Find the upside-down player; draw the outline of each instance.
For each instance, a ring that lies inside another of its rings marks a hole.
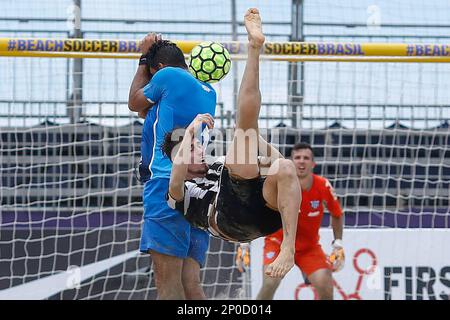
[[[315,166],[313,149],[306,143],[299,143],[293,146],[291,155],[297,171],[297,175],[302,191],[302,202],[299,214],[296,238],[296,245],[295,262],[307,279],[316,290],[319,299],[333,299],[333,288],[332,271],[340,271],[344,264],[344,257],[342,237],[343,233],[343,217],[342,210],[333,188],[326,178],[313,174],[313,170]],[[323,203],[325,203],[331,215],[331,223],[335,239],[332,244],[332,253],[329,260],[323,251],[319,243],[319,231],[324,211]],[[263,263],[265,269],[278,255],[283,237],[282,231],[280,230],[265,238]],[[256,299],[272,299],[282,279],[269,278],[263,274],[263,284]]]
[[[259,89],[259,57],[264,41],[258,9],[253,8],[248,10],[244,18],[249,40],[247,61],[239,91],[236,127],[232,143],[229,145],[225,159],[219,159],[208,167],[204,161],[204,151],[195,135],[197,129],[202,123],[212,128],[214,119],[208,114],[199,115],[183,133],[178,137],[172,133],[165,137],[164,152],[173,162],[168,195],[168,202],[171,207],[177,209],[191,224],[210,231],[213,235],[229,241],[246,242],[272,233],[282,227],[283,239],[278,257],[265,269],[268,275],[274,277],[283,277],[294,265],[295,234],[297,223],[298,210],[301,200],[301,193],[294,166],[290,160],[284,159],[278,151],[260,137],[258,131],[258,120],[261,103],[261,95]],[[265,178],[261,174],[261,163],[270,165],[269,173]],[[207,176],[195,174],[201,168],[208,168]],[[258,162],[258,154],[263,156]]]

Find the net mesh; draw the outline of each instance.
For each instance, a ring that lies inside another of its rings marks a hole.
[[[80,60],[57,58],[2,58],[0,62],[0,147],[0,251],[0,291],[12,297],[12,289],[59,274],[65,275],[62,285],[33,297],[55,299],[152,299],[156,297],[150,257],[138,254],[142,209],[142,186],[136,179],[135,166],[139,159],[142,122],[129,112],[127,106],[128,89],[136,67],[136,60],[83,59],[79,71]],[[288,156],[294,142],[308,141],[316,151],[317,173],[326,176],[336,188],[345,212],[346,228],[448,228],[450,191],[449,86],[450,65],[444,64],[350,63],[315,62],[297,63],[266,61],[261,64],[261,88],[263,100],[259,127],[267,129],[282,152]],[[215,1],[156,1],[152,6],[151,20],[143,8],[148,6],[147,1],[82,1],[82,29],[84,38],[139,39],[149,31],[160,31],[170,39],[246,40],[242,24],[232,36],[232,2]],[[344,5],[332,1],[304,1],[304,22],[303,39],[312,41],[421,42],[444,43],[448,36],[444,27],[400,28],[392,26],[377,30],[378,9],[384,23],[445,23],[445,6],[439,1],[418,1],[414,6],[408,1],[386,2],[368,11],[369,1],[345,1]],[[73,13],[72,1],[35,1],[30,11],[28,2],[16,1],[7,5],[0,25],[2,37],[39,37],[60,38],[70,36],[67,18]],[[235,245],[211,238],[206,265],[200,276],[208,298],[245,298],[250,296],[245,277],[234,266]],[[244,67],[244,62],[233,61],[232,72],[218,84],[217,127],[223,128],[233,127],[236,91]],[[276,3],[256,2],[263,15],[268,41],[288,41],[291,37],[291,1]],[[238,22],[249,3],[237,1],[236,8]],[[76,110],[80,115],[74,123],[67,115]],[[369,17],[375,28],[363,31]],[[220,15],[215,14],[218,6],[229,8]],[[78,101],[73,96],[82,87],[82,99]],[[174,13],[182,10],[187,18],[183,20]],[[352,23],[365,24],[361,27],[344,27]],[[322,226],[330,226],[327,217]]]

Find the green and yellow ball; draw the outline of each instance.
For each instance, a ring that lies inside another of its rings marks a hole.
[[[210,41],[205,41],[194,47],[190,53],[189,62],[189,71],[198,79],[203,82],[214,83],[221,80],[229,73],[231,66],[231,61],[229,52],[222,44]]]

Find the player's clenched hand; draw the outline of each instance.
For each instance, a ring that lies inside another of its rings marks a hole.
[[[250,264],[250,248],[249,244],[245,243],[242,243],[238,248],[235,261],[237,267],[240,272],[245,272],[246,268],[248,268]]]
[[[214,119],[210,114],[206,113],[207,114],[198,114],[188,127],[187,130],[189,133],[193,135],[197,131],[201,129],[202,124],[206,124],[209,129],[212,129],[214,126]]]
[[[341,271],[345,264],[345,256],[344,251],[343,244],[342,240],[338,239],[337,239],[333,241],[332,246],[332,252],[330,256],[329,255],[329,260],[331,263],[333,267],[333,272],[336,272]]]
[[[139,46],[140,51],[142,54],[146,54],[154,43],[160,40],[161,40],[161,34],[151,33],[149,33],[140,41]]]

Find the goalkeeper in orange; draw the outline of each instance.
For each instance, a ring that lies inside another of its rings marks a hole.
[[[314,287],[320,299],[333,299],[333,285],[332,272],[337,272],[343,268],[345,260],[342,240],[343,232],[343,216],[341,206],[332,186],[326,178],[313,174],[313,170],[315,166],[313,149],[308,143],[299,143],[293,146],[291,156],[295,166],[302,193],[302,200],[298,220],[296,239],[295,263],[306,277],[308,282]],[[324,210],[323,202],[331,214],[331,223],[335,239],[332,243],[332,253],[328,258],[319,244],[319,229],[322,221]],[[283,237],[282,231],[280,230],[265,238],[263,263],[264,269],[277,257]],[[268,277],[263,272],[263,284],[256,299],[272,299],[282,279]],[[242,271],[242,264],[248,261],[248,248],[239,248],[237,259],[238,268]]]

